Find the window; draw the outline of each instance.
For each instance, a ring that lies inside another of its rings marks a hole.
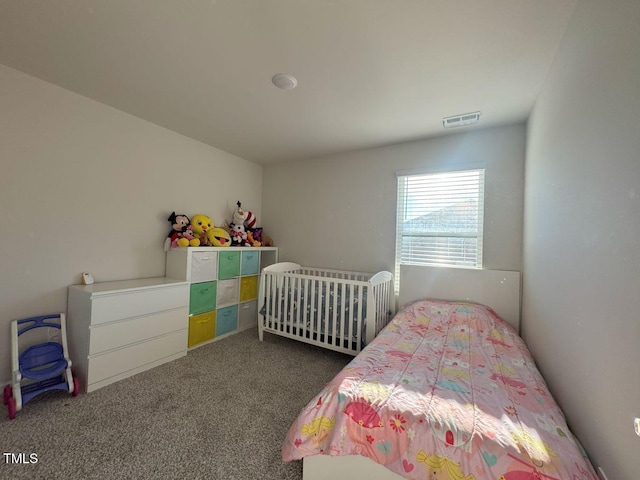
[[[398,174],[396,261],[396,278],[399,278],[399,264],[429,265],[474,268],[482,268],[482,252],[484,197],[484,168],[471,170],[433,173]]]

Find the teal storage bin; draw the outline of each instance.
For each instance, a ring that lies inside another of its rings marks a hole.
[[[219,310],[217,311],[216,322],[216,337],[221,335],[235,331],[237,329],[238,307],[237,305],[233,305]]]
[[[260,251],[243,251],[242,254],[241,271],[241,275],[253,275],[258,274],[259,270]]]
[[[216,300],[217,288],[216,281],[206,282],[191,284],[190,288],[190,292],[189,315],[195,315],[199,314],[216,309]]]
[[[219,252],[218,264],[219,268],[218,273],[218,279],[228,279],[239,276],[240,272],[240,251],[227,251],[223,252]]]

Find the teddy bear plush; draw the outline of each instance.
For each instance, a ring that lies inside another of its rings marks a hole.
[[[193,233],[200,242],[200,246],[211,246],[211,243],[207,235],[207,231],[213,227],[213,223],[210,217],[203,214],[195,214],[191,219],[190,223],[193,229]]]
[[[169,233],[165,241],[164,249],[168,250],[172,248],[194,246],[199,246],[200,242],[193,234],[192,228],[190,224],[190,220],[188,216],[183,214],[176,214],[174,210],[167,220],[171,223],[172,230]]]

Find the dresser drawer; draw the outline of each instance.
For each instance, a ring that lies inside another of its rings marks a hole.
[[[240,302],[244,302],[250,300],[256,299],[258,295],[258,276],[249,276],[247,277],[242,277],[240,281]]]
[[[257,326],[257,300],[249,302],[243,303],[239,305],[238,322],[238,329],[242,330]]]
[[[128,318],[140,316],[181,307],[188,306],[189,298],[189,285],[179,285],[168,287],[147,289],[97,296],[92,299],[91,316],[91,324],[95,325]]]
[[[241,257],[241,275],[256,275],[259,271],[260,251],[243,251]]]
[[[153,337],[160,336],[175,331],[186,328],[188,315],[188,310],[186,306],[175,309],[107,324],[90,327],[89,355],[93,355],[110,350],[146,340]]]
[[[189,314],[193,315],[203,313],[207,311],[214,310],[216,307],[216,300],[217,282],[213,281],[211,282],[207,282],[191,284],[190,289],[190,299]]]
[[[216,312],[208,312],[202,314],[189,317],[189,323],[188,346],[190,348],[201,343],[211,340],[215,337]]]
[[[89,357],[88,366],[90,373],[90,383],[95,383],[137,368],[184,351],[187,343],[187,328],[161,337],[105,353]]]
[[[226,251],[224,252],[219,252],[219,256],[218,279],[228,279],[234,277],[239,276],[240,270],[240,251]]]
[[[211,281],[216,279],[218,259],[218,252],[192,252],[190,281],[193,283]]]
[[[224,307],[229,305],[238,303],[239,279],[237,278],[226,280],[222,280],[218,281],[217,295],[216,308]]]
[[[217,311],[216,322],[216,337],[221,335],[235,331],[237,329],[238,309],[238,305],[234,305],[229,307],[224,308]]]

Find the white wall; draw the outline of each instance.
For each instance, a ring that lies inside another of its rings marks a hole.
[[[640,6],[638,0],[616,1],[580,0],[552,68],[529,121],[526,172],[523,301],[523,334],[551,390],[564,410],[570,426],[581,440],[595,464],[602,466],[610,480],[637,480],[640,476],[640,439],[633,432],[633,418],[640,415]]]
[[[311,266],[370,271],[385,269],[393,271],[395,262],[396,170],[480,162],[486,163],[486,178],[484,268],[520,270],[521,262],[525,138],[526,130],[524,124],[506,127],[474,131],[432,139],[346,153],[305,161],[265,166],[263,189],[264,226],[280,248],[280,258]]]
[[[261,218],[262,167],[6,67],[0,65],[0,235],[4,240],[0,255],[0,382],[10,378],[9,322],[13,319],[66,310],[67,285],[80,282],[80,272],[90,271],[97,281],[163,276],[165,271],[163,243],[170,227],[167,217],[173,210],[190,215],[204,213],[212,217],[215,223],[230,220],[237,199]]]

